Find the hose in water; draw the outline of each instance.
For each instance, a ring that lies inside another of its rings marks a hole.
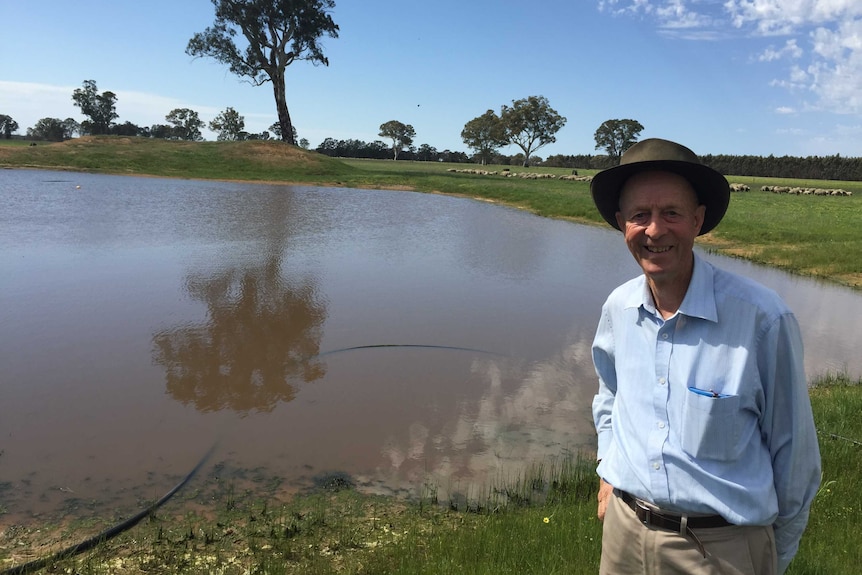
[[[137,514],[107,529],[84,541],[46,557],[39,559],[2,571],[0,575],[23,575],[31,573],[58,561],[74,556],[88,550],[105,541],[109,540],[134,526],[153,513],[160,507],[169,500],[193,478],[209,458],[216,448],[217,442],[208,450],[192,470],[177,484],[157,501]]]

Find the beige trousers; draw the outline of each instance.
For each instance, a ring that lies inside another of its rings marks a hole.
[[[643,525],[632,509],[616,496],[612,495],[604,518],[600,575],[777,575],[777,558],[772,527],[748,526],[732,526],[695,530],[707,553],[706,559],[688,538],[674,532]]]

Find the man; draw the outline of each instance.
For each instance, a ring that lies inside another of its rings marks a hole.
[[[703,165],[690,149],[666,140],[648,138],[623,153],[620,165],[597,174],[590,185],[594,202],[607,223],[624,233],[626,244],[644,273],[614,290],[604,304],[593,346],[593,358],[600,385],[592,407],[598,436],[599,518],[603,520],[601,574],[781,574],[795,555],[820,479],[820,457],[804,371],[801,336],[795,317],[775,293],[754,282],[714,267],[692,251],[696,237],[713,229],[726,213],[730,195],[728,182],[720,173]]]

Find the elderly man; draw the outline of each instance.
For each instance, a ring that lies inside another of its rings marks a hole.
[[[592,407],[598,436],[599,518],[604,520],[601,567],[602,574],[782,574],[797,550],[820,479],[820,457],[803,366],[802,342],[796,318],[774,292],[750,280],[715,267],[693,252],[695,238],[714,229],[726,212],[730,197],[728,181],[719,173],[704,165],[690,149],[664,139],[647,139],[627,149],[618,166],[597,174],[590,185],[594,202],[607,223],[624,233],[625,242],[644,274],[615,289],[604,304],[592,351],[600,385]]]

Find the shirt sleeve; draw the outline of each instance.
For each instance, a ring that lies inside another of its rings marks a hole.
[[[768,398],[762,430],[771,454],[775,488],[780,512],[774,524],[779,573],[783,573],[797,552],[802,535],[807,525],[810,507],[819,487],[821,476],[821,463],[816,431],[811,408],[807,380],[804,372],[802,339],[795,317],[787,312],[775,322],[767,333],[764,348],[766,354],[761,361],[761,369],[765,369]]]
[[[593,416],[598,438],[597,449],[597,460],[603,459],[612,440],[612,414],[617,386],[613,332],[607,305],[603,306],[601,317],[592,348],[593,360],[599,382],[598,392],[593,399],[592,408]]]

